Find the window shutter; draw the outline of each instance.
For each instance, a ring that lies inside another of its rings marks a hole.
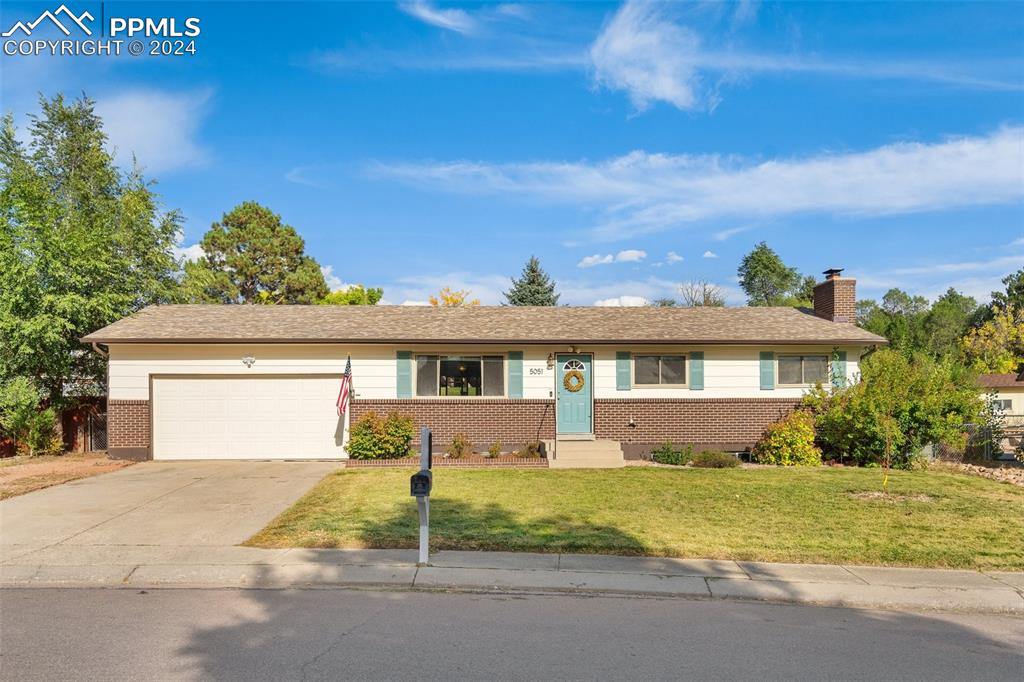
[[[760,386],[761,390],[773,390],[775,387],[775,370],[774,353],[770,351],[762,351],[760,354]]]
[[[704,390],[704,352],[695,351],[689,354],[690,365],[689,370],[690,373],[689,386],[691,390]]]
[[[628,391],[631,387],[631,369],[630,365],[631,359],[631,352],[616,352],[616,389],[620,391]]]
[[[521,399],[523,396],[523,351],[508,351],[508,398]]]
[[[412,351],[396,351],[396,397],[400,399],[412,398]]]
[[[846,351],[834,351],[832,361],[832,382],[834,387],[842,387],[846,385],[847,381],[847,355]]]

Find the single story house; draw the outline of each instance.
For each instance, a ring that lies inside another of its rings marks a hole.
[[[1017,373],[1009,373],[981,374],[978,378],[978,383],[986,396],[991,395],[995,401],[995,407],[1007,416],[1024,416],[1024,371]]]
[[[136,459],[344,459],[348,423],[366,413],[398,411],[433,429],[435,447],[442,450],[455,433],[465,432],[481,451],[497,440],[508,449],[536,440],[546,441],[549,460],[582,461],[600,451],[612,463],[641,456],[666,440],[734,451],[750,448],[766,426],[793,408],[812,385],[857,381],[861,355],[886,341],[854,325],[855,281],[831,270],[815,290],[814,310],[781,307],[699,308],[305,306],[185,305],[152,306],[83,338],[109,356],[108,433],[111,456]],[[339,418],[335,405],[347,359],[351,359],[353,396],[348,412]]]

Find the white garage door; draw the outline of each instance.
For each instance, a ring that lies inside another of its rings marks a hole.
[[[337,414],[335,402],[340,385],[340,376],[263,376],[246,377],[153,377],[153,459],[271,459],[342,458],[343,421]]]

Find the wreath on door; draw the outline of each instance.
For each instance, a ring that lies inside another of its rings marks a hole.
[[[581,361],[573,359],[565,363],[563,367],[564,374],[563,379],[563,385],[566,391],[573,393],[578,392],[585,386],[585,376],[583,372],[585,366]]]

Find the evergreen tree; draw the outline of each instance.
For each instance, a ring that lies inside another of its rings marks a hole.
[[[556,284],[541,267],[539,261],[535,256],[531,256],[523,269],[521,277],[517,279],[513,278],[511,288],[504,294],[507,305],[518,306],[557,306],[560,295],[555,292]]]
[[[741,287],[747,295],[749,306],[769,306],[792,305],[794,294],[799,295],[802,289],[806,288],[797,270],[784,264],[780,257],[765,242],[761,242],[748,254],[742,259],[738,272]]]

